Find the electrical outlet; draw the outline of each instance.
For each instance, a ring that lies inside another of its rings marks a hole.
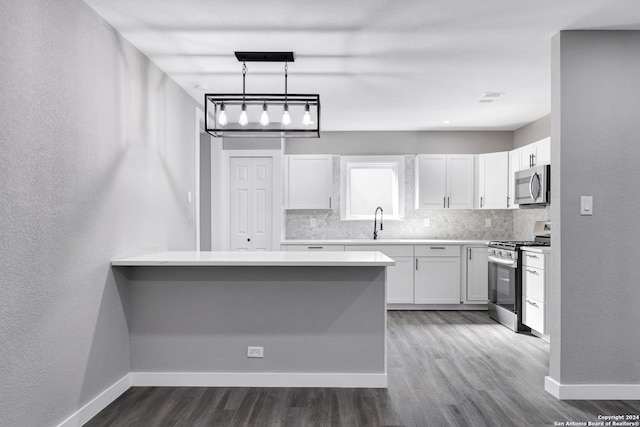
[[[310,221],[310,226],[312,227],[316,227],[317,223],[316,218],[311,218]]]
[[[249,346],[247,350],[247,357],[250,358],[263,358],[264,356],[264,347],[257,347]]]
[[[430,227],[430,218],[425,218],[424,217],[423,222],[424,227]]]
[[[187,191],[187,203],[190,204],[192,203],[192,194],[190,190],[188,193]]]
[[[486,218],[485,221],[485,227],[490,227],[492,226],[491,221],[491,219],[490,218]]]

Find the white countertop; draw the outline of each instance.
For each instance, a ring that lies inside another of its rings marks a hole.
[[[473,244],[482,245],[486,245],[490,242],[487,240],[454,240],[432,239],[383,239],[372,240],[374,239],[356,239],[334,240],[285,240],[281,241],[281,244],[286,245],[328,245],[332,244],[337,245],[419,245],[423,244],[427,245],[431,244],[448,245],[469,245]]]
[[[286,252],[282,251],[264,252],[251,252],[169,251],[132,257],[112,259],[111,266],[391,266],[395,265],[395,261],[379,252]]]

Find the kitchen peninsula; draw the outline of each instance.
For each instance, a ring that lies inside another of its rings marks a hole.
[[[393,260],[378,252],[307,253],[301,252],[164,252],[155,254],[111,260],[112,269],[120,290],[127,300],[126,315],[130,334],[131,374],[135,385],[161,386],[387,387],[385,294],[386,267],[395,265]]]

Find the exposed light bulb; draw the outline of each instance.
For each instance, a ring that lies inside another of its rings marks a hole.
[[[221,103],[220,110],[218,117],[218,124],[222,127],[226,126],[228,122],[227,115],[226,117],[225,107],[224,103]]]
[[[284,126],[288,126],[291,122],[291,120],[288,109],[288,104],[285,104],[284,106],[284,110],[282,118],[282,125]]]
[[[308,126],[312,124],[309,108],[309,104],[307,103],[305,106],[305,112],[303,117],[302,122],[304,126]]]
[[[246,104],[243,103],[242,105],[242,109],[241,113],[239,117],[238,123],[242,126],[244,127],[245,126],[248,124],[248,117],[246,111]]]
[[[263,110],[262,114],[260,118],[260,124],[263,126],[268,126],[270,122],[269,119],[268,111],[267,110],[267,105],[265,101],[263,104]]]

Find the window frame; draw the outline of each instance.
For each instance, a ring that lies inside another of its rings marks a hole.
[[[404,219],[405,210],[404,206],[405,190],[405,156],[341,156],[340,161],[340,219],[344,221],[357,220],[374,220],[374,213],[363,215],[352,215],[350,203],[351,182],[350,181],[351,175],[350,171],[355,168],[380,169],[392,169],[394,176],[394,181],[392,198],[392,202],[395,214],[384,212],[384,220],[400,220]]]

